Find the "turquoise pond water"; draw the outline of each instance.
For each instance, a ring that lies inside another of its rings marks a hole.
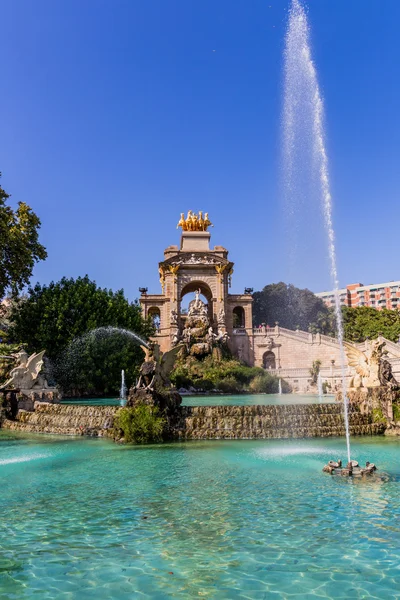
[[[353,456],[362,462],[370,458],[389,475],[389,481],[351,481],[323,474],[320,469],[331,458],[345,457],[344,439],[228,441],[202,441],[139,447],[118,445],[108,440],[29,435],[0,431],[1,516],[0,599],[124,599],[215,598],[219,599],[320,598],[400,598],[400,441],[382,437],[353,439]]]
[[[289,404],[330,403],[334,401],[334,395],[324,395],[321,399],[316,395],[282,394],[283,395],[273,394],[253,394],[249,395],[242,394],[238,395],[216,395],[182,396],[182,405],[187,406],[208,406],[231,405],[235,406],[240,405],[270,405]],[[89,399],[67,399],[62,401],[63,404],[98,405],[120,405],[120,400],[115,398],[93,398]]]

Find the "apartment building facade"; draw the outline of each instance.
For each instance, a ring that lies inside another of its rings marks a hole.
[[[385,282],[387,283],[373,284],[365,286],[361,283],[357,283],[351,284],[339,290],[339,296],[341,305],[352,307],[366,306],[381,310],[384,308],[395,310],[400,308],[400,281]],[[335,302],[335,295],[334,291],[316,293],[315,295],[323,300],[327,306],[334,306]]]

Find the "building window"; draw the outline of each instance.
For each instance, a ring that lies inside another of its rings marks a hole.
[[[233,327],[236,328],[241,328],[245,327],[245,313],[243,307],[239,306],[238,306],[233,309]]]
[[[276,369],[276,360],[274,352],[270,351],[264,353],[263,358],[263,365],[264,369]]]
[[[153,325],[157,331],[160,329],[161,322],[160,309],[157,307],[151,307],[148,312],[148,313],[152,320]]]

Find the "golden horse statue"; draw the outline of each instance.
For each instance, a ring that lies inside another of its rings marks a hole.
[[[208,227],[212,227],[213,225],[210,220],[207,212],[203,215],[203,211],[199,211],[198,215],[189,209],[186,219],[183,212],[177,225],[177,228],[181,227],[183,231],[207,231]]]

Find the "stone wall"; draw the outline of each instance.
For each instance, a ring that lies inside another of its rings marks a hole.
[[[171,436],[176,439],[184,440],[197,439],[226,439],[301,438],[341,436],[345,435],[342,407],[338,404],[307,404],[309,405],[248,406],[179,407],[176,412],[176,419],[171,425]],[[114,417],[120,407],[98,407],[51,404],[36,402],[34,412],[20,410],[16,421],[5,420],[2,426],[8,429],[37,433],[49,433],[69,435],[111,436]],[[355,410],[350,416],[350,435],[373,435],[385,433],[385,425],[381,423],[373,423],[371,415],[363,414]]]

